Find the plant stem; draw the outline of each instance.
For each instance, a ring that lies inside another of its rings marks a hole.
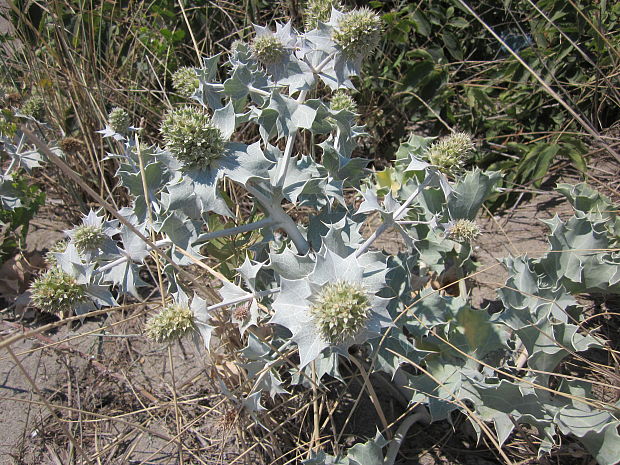
[[[383,465],[394,465],[395,459],[408,431],[413,424],[420,421],[426,423],[430,423],[430,415],[425,406],[421,405],[415,408],[413,413],[404,420],[399,427],[393,439],[390,444],[384,460]]]
[[[233,305],[249,301],[249,300],[261,298],[269,295],[274,294],[281,290],[278,288],[253,293],[249,293],[243,296],[238,297],[233,299],[221,302],[207,307],[207,311],[215,310],[231,305]]]
[[[356,258],[360,257],[380,235],[404,215],[406,210],[428,183],[428,177],[416,189],[402,205],[396,210],[391,219],[386,221],[380,225],[370,237],[359,247],[355,253]]]
[[[310,248],[308,243],[301,233],[292,219],[282,208],[279,201],[267,198],[266,196],[255,187],[248,183],[246,187],[249,193],[255,197],[267,212],[270,218],[273,220],[274,224],[278,226],[284,230],[295,245],[299,254],[304,255],[308,252]]]
[[[278,173],[276,185],[278,187],[282,187],[290,164],[290,161],[294,144],[298,131],[296,130],[288,137],[283,157],[283,162]],[[305,100],[308,94],[308,90],[305,90],[300,92],[300,93],[296,100],[297,103],[302,104]]]
[[[243,225],[207,233],[203,234],[196,239],[195,244],[203,243],[216,238],[243,233],[259,229],[270,226],[274,224],[274,220],[268,217],[258,221],[251,223]]]

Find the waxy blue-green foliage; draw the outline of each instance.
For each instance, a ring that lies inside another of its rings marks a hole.
[[[352,157],[357,138],[365,134],[354,113],[345,109],[335,110],[316,88],[322,83],[330,90],[353,89],[352,78],[358,74],[362,56],[342,48],[343,39],[338,25],[349,24],[343,13],[333,10],[330,20],[303,34],[289,24],[278,24],[275,31],[258,26],[252,43],[235,42],[228,57],[209,57],[195,71],[199,84],[192,96],[199,111],[219,130],[223,143],[222,154],[206,163],[187,164],[165,149],[140,145],[140,131],[127,123],[121,135],[108,128],[102,133],[124,143],[124,152],[108,155],[119,160],[118,178],[134,199],[131,207],[120,211],[142,234],[156,233],[172,261],[182,267],[202,258],[202,244],[227,232],[203,230],[211,214],[233,217],[231,204],[221,188],[224,178],[244,188],[265,213],[265,220],[231,229],[230,234],[258,229],[262,240],[251,248],[235,282],[225,282],[220,291],[224,304],[200,308],[199,329],[208,350],[212,330],[211,311],[221,306],[248,343],[241,353],[252,388],[238,403],[255,415],[261,409],[260,394],[285,395],[296,383],[307,387],[313,375],[319,383],[329,378],[342,379],[338,368],[352,346],[364,348],[371,369],[386,372],[409,403],[425,403],[433,420],[450,419],[453,411],[468,405],[480,419],[493,424],[500,444],[506,441],[518,422],[536,427],[542,440],[541,452],[551,450],[559,432],[575,435],[601,464],[614,464],[620,458],[617,409],[592,398],[589,385],[564,377],[557,388],[550,375],[566,357],[607,344],[581,327],[582,309],[571,294],[589,292],[618,293],[620,277],[620,256],[608,250],[618,245],[618,220],[609,201],[585,186],[558,188],[576,208],[574,217],[564,222],[558,218],[548,221],[550,252],[541,258],[509,257],[503,262],[510,275],[505,286],[497,291],[504,309],[493,314],[468,304],[464,283],[458,298],[430,289],[430,276],[452,276],[449,282],[461,280],[477,267],[470,256],[478,234],[474,222],[483,203],[492,195],[501,175],[477,170],[462,172],[463,159],[455,159],[453,170],[445,162],[472,149],[470,140],[460,133],[463,151],[451,144],[449,156],[439,158],[433,139],[413,136],[399,150],[395,167],[370,179],[366,159]],[[112,286],[117,293],[140,298],[139,268],[150,250],[130,228],[98,219],[96,224],[117,232],[120,242],[106,232],[106,250],[83,252],[74,247],[56,255],[60,267],[82,282]],[[343,282],[361,293],[356,302],[368,302],[367,320],[356,316],[354,328],[345,338],[325,337],[318,328],[317,298],[332,282]],[[402,237],[407,251],[392,256],[373,249],[361,233],[362,224],[373,214],[384,221],[376,235],[390,227]],[[369,453],[379,463],[385,441],[382,437],[351,449],[346,458],[320,454],[307,463],[363,463]],[[175,304],[187,305],[186,291],[171,266],[163,268]],[[297,223],[282,209],[283,202],[312,211],[306,226]],[[235,140],[237,129],[254,126],[260,139],[249,145]],[[303,130],[314,140],[309,153],[295,153],[295,136]],[[293,369],[281,359],[282,349],[297,347],[300,363]],[[249,329],[267,326],[274,331],[268,345]],[[344,188],[357,189],[362,200],[357,208],[344,196]],[[468,225],[466,238],[453,232],[458,225]],[[526,372],[517,360],[524,353]]]

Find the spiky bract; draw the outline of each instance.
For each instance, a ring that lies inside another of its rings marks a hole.
[[[341,17],[338,22],[333,38],[336,43],[340,46],[347,57],[354,59],[367,56],[375,50],[379,43],[382,31],[382,25],[381,18],[369,9],[365,8],[361,8],[350,12]]]
[[[438,168],[442,172],[449,175],[453,175],[457,173],[462,169],[466,156],[474,149],[474,145],[470,135],[461,132],[457,132],[442,138],[428,149],[427,156],[430,163]]]
[[[336,0],[308,0],[303,13],[306,32],[317,27],[319,21],[326,22],[330,19],[332,8],[339,10],[341,10],[342,6],[340,2]]]
[[[453,240],[457,242],[470,242],[474,241],[477,237],[481,235],[481,231],[477,224],[473,221],[465,219],[459,219],[448,231],[448,237]]]
[[[36,279],[31,286],[31,300],[36,307],[47,312],[58,313],[63,313],[73,311],[78,305],[86,300],[86,296],[84,286],[78,284],[74,278],[57,267],[54,267]]]
[[[182,95],[185,97],[191,97],[199,86],[199,80],[197,76],[194,68],[188,67],[181,67],[173,74],[172,79],[174,88]]]
[[[52,267],[57,267],[57,260],[55,254],[58,253],[63,253],[66,251],[68,244],[68,240],[60,240],[52,245],[48,251],[45,256],[45,261]]]
[[[167,343],[181,338],[192,331],[195,328],[194,323],[194,314],[188,306],[176,304],[173,304],[166,307],[159,313],[148,320],[146,324],[146,335],[155,342],[162,343]]]
[[[225,149],[225,142],[219,129],[213,125],[210,117],[199,108],[186,106],[168,112],[161,124],[161,131],[168,151],[180,161],[186,170],[193,169],[207,169],[213,161],[223,156]]]
[[[355,284],[344,281],[325,284],[308,309],[322,337],[325,341],[336,345],[354,337],[365,326],[369,316],[370,308],[370,302],[366,292],[359,284]]]
[[[282,61],[287,52],[285,47],[281,40],[274,35],[268,34],[266,35],[257,36],[252,43],[252,49],[257,59],[263,64],[268,65],[276,64]]]
[[[339,111],[344,110],[348,111],[352,113],[357,113],[357,105],[354,99],[349,94],[342,90],[337,90],[333,95],[330,102],[330,108],[334,111]]]
[[[119,134],[125,134],[128,132],[131,122],[129,114],[123,109],[119,107],[114,107],[111,111],[108,116],[108,124],[111,129],[115,132]]]
[[[79,252],[83,253],[90,250],[96,250],[101,247],[106,237],[106,236],[101,227],[89,225],[84,225],[75,229],[73,236],[73,242]]]

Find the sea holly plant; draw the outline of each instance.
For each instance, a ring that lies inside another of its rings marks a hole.
[[[255,27],[255,33],[247,42],[235,41],[228,55],[204,58],[201,68],[179,70],[173,81],[179,92],[193,100],[162,115],[161,145],[147,146],[126,111],[114,109],[102,136],[116,140],[123,149],[108,156],[118,162],[118,180],[132,198],[132,205],[117,212],[117,221],[92,211],[81,225],[69,231],[67,248],[54,254],[58,269],[98,291],[100,302],[113,300],[100,289],[109,288],[117,300],[144,298],[139,272],[158,250],[164,306],[148,320],[144,333],[157,343],[168,343],[190,334],[201,337],[203,350],[219,350],[210,340],[230,336],[228,347],[243,363],[238,369],[247,379],[243,392],[222,391],[263,428],[264,398],[327,390],[344,380],[342,370],[384,374],[405,408],[420,404],[400,425],[391,441],[382,434],[345,452],[334,445],[308,451],[306,463],[393,464],[409,427],[417,421],[451,421],[458,409],[474,418],[473,428],[500,448],[517,426],[524,423],[538,432],[541,454],[553,450],[562,435],[575,437],[601,465],[619,462],[618,406],[596,398],[588,382],[560,375],[563,361],[607,346],[608,342],[586,329],[583,311],[573,296],[577,293],[618,293],[620,284],[620,258],[617,249],[618,220],[610,201],[584,185],[558,187],[576,208],[574,218],[549,220],[549,253],[539,258],[509,257],[502,262],[510,276],[497,295],[502,308],[494,314],[471,305],[465,278],[478,268],[471,254],[479,237],[487,232],[476,219],[485,201],[494,195],[501,174],[465,168],[475,145],[466,133],[454,133],[437,140],[413,135],[400,147],[394,167],[372,176],[366,159],[356,156],[357,141],[366,134],[357,119],[353,89],[362,63],[379,45],[382,32],[381,18],[368,9],[343,12],[333,8],[307,23],[306,32],[297,31],[290,23]],[[252,245],[244,249],[234,274],[213,273],[221,282],[217,301],[186,278],[185,267],[205,261],[207,244],[253,233]],[[387,254],[378,241],[388,233],[402,241],[402,252]],[[233,204],[240,192],[252,199],[254,220],[246,222],[249,212]],[[215,216],[235,223],[228,229],[208,229]],[[320,433],[322,413],[317,408],[315,429]],[[250,144],[239,140],[242,134],[255,134]],[[367,234],[363,225],[380,223]]]

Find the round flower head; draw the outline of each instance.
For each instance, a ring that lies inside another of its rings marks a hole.
[[[188,67],[181,67],[173,74],[172,79],[174,88],[182,95],[185,97],[191,97],[199,86],[199,80],[197,76],[194,68]]]
[[[342,16],[339,20],[336,27],[333,38],[336,43],[340,46],[347,57],[354,59],[367,56],[378,46],[382,30],[382,25],[380,17],[367,8],[362,8],[350,12]]]
[[[45,261],[52,267],[57,267],[57,262],[56,258],[55,253],[63,253],[66,251],[68,244],[68,240],[60,240],[52,245],[48,251],[45,256]]]
[[[277,64],[283,60],[287,53],[285,45],[282,42],[278,37],[272,34],[265,35],[256,36],[252,43],[252,49],[254,54],[259,61],[265,65]]]
[[[209,116],[198,108],[186,106],[168,112],[161,124],[161,131],[168,150],[183,164],[186,169],[207,169],[212,161],[222,157],[225,151],[225,142],[219,129],[213,125]]]
[[[179,339],[194,330],[194,314],[188,306],[184,305],[173,304],[166,307],[159,313],[148,320],[146,324],[146,333],[147,337],[158,343],[167,343]]]
[[[54,267],[42,275],[33,282],[31,286],[31,299],[34,305],[44,311],[55,313],[63,313],[73,311],[78,305],[86,300],[85,287],[77,283],[75,279],[58,268]]]
[[[61,149],[65,154],[70,155],[74,155],[83,150],[84,148],[84,143],[80,140],[76,138],[72,137],[68,137],[60,140],[59,145]]]
[[[114,107],[108,116],[108,124],[111,129],[115,132],[119,134],[126,134],[131,124],[129,114],[123,109],[118,107]]]
[[[449,175],[453,175],[459,172],[463,165],[464,159],[473,149],[474,145],[470,135],[464,133],[454,133],[442,138],[437,142],[431,145],[427,153],[427,157],[430,163],[438,168],[442,172]]]
[[[325,285],[310,306],[309,311],[313,318],[316,326],[320,332],[323,339],[331,344],[339,344],[354,337],[365,326],[369,316],[370,308],[370,303],[367,295],[363,288],[358,284],[349,283],[345,281],[338,281]]]
[[[25,115],[30,116],[36,119],[41,119],[44,114],[44,101],[42,97],[38,94],[34,94],[26,100],[19,111]]]
[[[481,231],[477,224],[473,221],[465,219],[459,219],[448,231],[447,235],[449,239],[453,240],[457,242],[470,242],[474,241],[477,237],[481,235]]]
[[[306,31],[312,30],[317,27],[319,21],[324,22],[328,22],[330,18],[332,9],[342,10],[342,6],[340,2],[336,0],[308,0],[303,12]]]
[[[83,253],[87,251],[96,250],[100,248],[106,237],[106,235],[100,226],[84,225],[77,228],[73,233],[73,242],[79,252]]]
[[[333,94],[330,102],[330,106],[331,110],[336,111],[346,110],[352,113],[357,113],[357,105],[354,99],[348,94],[344,91],[340,90]]]

